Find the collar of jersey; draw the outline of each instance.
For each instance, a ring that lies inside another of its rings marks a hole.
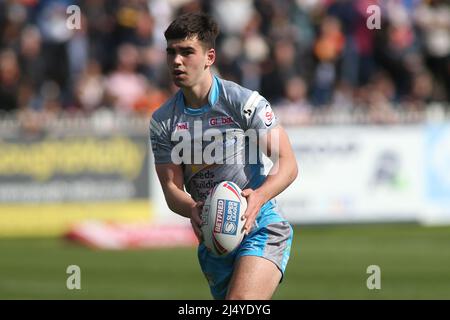
[[[178,99],[178,104],[185,114],[192,115],[194,116],[202,114],[210,110],[212,106],[216,103],[219,97],[219,81],[218,79],[215,75],[213,78],[212,86],[208,96],[208,104],[205,105],[200,108],[191,108],[185,105],[182,91],[180,90],[179,89],[177,101]]]

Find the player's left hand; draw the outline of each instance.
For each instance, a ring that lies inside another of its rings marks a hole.
[[[247,199],[247,207],[246,211],[241,219],[247,219],[244,226],[245,232],[247,235],[250,231],[260,210],[264,203],[264,198],[257,190],[249,189],[244,189],[241,194]]]

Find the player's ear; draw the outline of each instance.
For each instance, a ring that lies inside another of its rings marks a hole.
[[[214,48],[210,48],[209,50],[208,48],[207,54],[206,67],[210,67],[215,61],[216,53]]]

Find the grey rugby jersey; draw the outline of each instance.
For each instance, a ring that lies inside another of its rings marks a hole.
[[[274,114],[268,101],[257,92],[249,90],[233,82],[214,77],[212,86],[208,98],[208,104],[200,108],[190,108],[185,105],[183,94],[180,90],[154,113],[150,122],[150,136],[155,164],[161,164],[174,163],[182,165],[184,176],[184,182],[185,188],[195,201],[204,200],[208,191],[218,183],[225,180],[233,181],[242,189],[259,187],[263,182],[268,171],[267,162],[263,161],[261,151],[256,149],[255,136],[263,134],[277,125],[278,121]]]

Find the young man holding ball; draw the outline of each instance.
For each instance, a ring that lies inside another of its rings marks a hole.
[[[172,211],[190,219],[195,233],[200,241],[198,255],[201,268],[209,283],[212,295],[216,299],[270,299],[281,281],[288,261],[293,234],[292,226],[280,215],[274,198],[289,186],[298,175],[297,163],[288,136],[275,117],[268,101],[257,93],[230,81],[223,80],[212,74],[211,69],[216,57],[215,40],[219,32],[217,23],[208,15],[201,13],[188,13],[179,17],[172,22],[165,32],[167,43],[167,63],[172,80],[181,89],[154,113],[150,125],[150,134],[156,170],[167,204]],[[245,228],[247,234],[238,248],[225,256],[217,256],[207,250],[202,242],[201,225],[201,208],[209,190],[221,181],[232,181],[240,187],[248,205],[244,215],[246,219]],[[209,129],[219,130],[223,134],[218,140],[227,151],[223,156],[215,154],[215,162],[188,160],[202,155],[212,139],[203,136]],[[256,142],[245,138],[251,130],[257,133],[257,144],[264,147],[268,156],[276,159],[270,169],[260,158],[251,162],[252,154],[244,155],[249,145]],[[189,142],[192,158],[184,147],[181,161],[177,147],[181,137],[184,143]]]

